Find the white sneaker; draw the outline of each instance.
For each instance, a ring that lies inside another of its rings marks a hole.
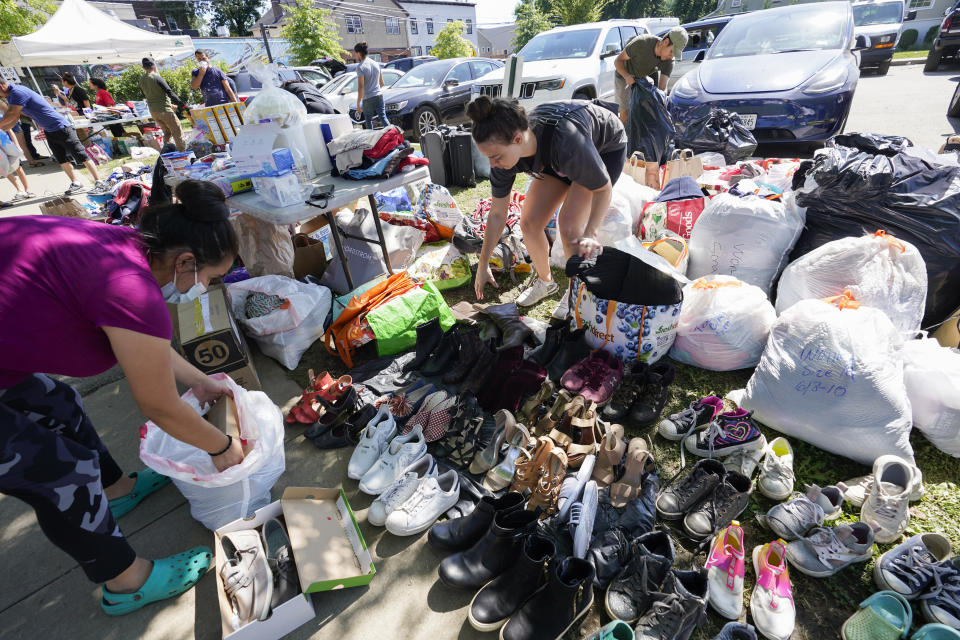
[[[757,580],[750,597],[750,613],[757,631],[764,637],[770,640],[788,640],[794,631],[796,612],[786,560],[786,549],[782,541],[778,540],[754,548],[752,556],[754,569]]]
[[[598,487],[596,481],[590,480],[583,489],[582,499],[571,506],[569,518],[569,526],[572,531],[573,543],[573,556],[578,558],[585,559],[592,537],[598,503]]]
[[[740,617],[743,609],[743,602],[745,567],[744,531],[738,521],[732,521],[730,525],[719,532],[712,543],[705,567],[707,571],[708,588],[708,604],[718,613],[725,618],[735,620]]]
[[[360,480],[363,476],[377,461],[397,432],[396,422],[387,405],[383,404],[378,412],[365,428],[355,449],[351,456],[348,466],[347,475],[350,479]]]
[[[567,319],[569,312],[569,291],[568,294],[562,297],[557,307],[553,312],[552,317],[554,319],[563,320]]]
[[[71,195],[84,192],[87,189],[84,185],[78,182],[72,182],[66,190],[65,189],[64,195]]]
[[[861,508],[860,520],[872,526],[876,532],[875,540],[879,543],[889,543],[899,538],[906,528],[909,521],[909,503],[911,488],[914,484],[914,466],[897,456],[885,455],[877,459],[874,464],[874,480]]]
[[[528,284],[519,295],[515,301],[518,306],[523,307],[527,307],[535,305],[544,299],[552,295],[558,291],[559,287],[555,281],[548,281],[542,280],[538,275],[531,276],[532,284],[528,279]]]
[[[17,202],[28,199],[33,195],[27,192],[22,192],[18,191],[11,199],[12,202]]]
[[[783,437],[777,437],[766,446],[764,459],[761,464],[757,487],[761,494],[773,500],[784,500],[792,494],[795,478],[793,467],[794,453],[788,441]]]
[[[384,526],[389,514],[411,497],[417,489],[420,480],[425,477],[438,475],[435,461],[432,455],[428,454],[407,467],[401,476],[372,503],[367,514],[367,522],[375,526]]]
[[[460,484],[459,475],[452,469],[439,476],[429,476],[420,480],[413,495],[387,516],[386,523],[386,530],[397,536],[407,536],[421,533],[427,529],[444,513],[458,503],[460,495]]]
[[[847,488],[844,492],[844,497],[849,504],[856,508],[860,508],[869,493],[870,493],[873,481],[873,473],[850,479],[845,484]],[[920,500],[924,496],[924,491],[921,470],[915,466],[913,467],[914,477],[914,481],[911,487],[910,502],[915,502]],[[882,456],[874,461],[874,467],[885,458],[889,457],[894,458],[898,458],[895,456]]]
[[[359,486],[360,490],[369,495],[379,495],[395,482],[408,466],[425,456],[427,452],[427,447],[423,434],[423,429],[421,425],[417,425],[407,434],[395,437],[390,443],[386,450],[368,471],[361,478]]]
[[[766,451],[767,443],[765,436],[761,435],[761,448],[755,449],[742,449],[735,451],[731,454],[723,461],[725,468],[729,471],[735,471],[741,473],[750,479],[764,455]]]

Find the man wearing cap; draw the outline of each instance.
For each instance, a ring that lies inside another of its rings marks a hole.
[[[624,49],[615,60],[616,75],[615,80],[620,119],[626,124],[629,111],[630,100],[626,89],[638,79],[650,75],[661,90],[666,90],[668,78],[673,70],[673,59],[680,59],[681,53],[688,40],[688,34],[681,26],[674,26],[662,38],[652,35],[639,35],[630,40]],[[659,81],[653,74],[659,71]]]
[[[141,60],[144,73],[139,80],[139,86],[145,97],[151,116],[163,132],[163,144],[165,145],[173,139],[178,151],[185,151],[185,144],[178,112],[184,105],[180,98],[169,86],[157,70],[155,62],[150,57],[146,57]]]

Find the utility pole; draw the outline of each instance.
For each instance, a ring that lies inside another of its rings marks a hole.
[[[265,47],[269,62],[273,63],[274,60],[272,54],[268,40],[265,25],[261,23],[260,26],[260,30],[263,42]]]

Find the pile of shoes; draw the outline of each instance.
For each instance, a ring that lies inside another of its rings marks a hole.
[[[707,538],[728,525],[747,508],[753,488],[751,479],[736,471],[728,471],[721,462],[715,459],[704,459],[666,485],[658,496],[656,503],[657,513],[662,519],[670,521],[682,519],[684,531],[691,537],[700,540]]]
[[[308,387],[303,391],[301,397],[288,413],[285,419],[286,426],[305,426],[304,436],[320,449],[334,449],[355,445],[361,432],[377,412],[371,404],[362,403],[349,375],[334,379],[327,371],[318,376],[311,369],[308,374],[310,382]]]
[[[252,622],[269,618],[273,609],[301,593],[299,580],[291,549],[289,538],[282,517],[266,520],[259,531],[254,529],[235,531],[223,534],[220,541],[226,560],[219,572],[225,593],[231,609],[231,626],[236,630]]]

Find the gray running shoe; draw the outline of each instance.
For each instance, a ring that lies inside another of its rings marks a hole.
[[[940,579],[930,591],[919,596],[921,610],[926,618],[931,622],[944,624],[954,629],[960,629],[960,557],[955,557],[950,561],[941,563]]]
[[[653,594],[653,603],[649,611],[638,621],[635,631],[635,640],[687,640],[698,625],[706,622],[706,608],[708,592],[708,583],[705,570],[695,571],[685,571],[671,570],[664,583],[662,592]]]
[[[874,581],[879,589],[895,591],[909,599],[913,599],[922,593],[945,572],[945,568],[941,563],[948,558],[951,552],[950,541],[944,536],[937,533],[925,533],[913,536],[894,548],[883,554],[876,562],[873,571]]]
[[[569,521],[568,525],[573,539],[573,555],[578,558],[585,559],[591,541],[598,504],[598,487],[596,482],[591,480],[586,485],[583,491],[582,500],[573,504],[569,513]]]
[[[86,188],[83,184],[76,182],[72,182],[66,190],[65,189],[64,195],[72,195],[84,192]]]
[[[273,591],[271,599],[271,609],[275,608],[301,593],[299,578],[293,557],[289,538],[283,525],[279,518],[274,518],[265,522],[262,528],[262,534],[267,561],[273,576]]]
[[[753,626],[744,624],[737,622],[728,622],[712,640],[757,640],[757,636]]]
[[[840,504],[842,500],[842,493],[835,485],[822,489],[816,485],[808,485],[806,494],[797,493],[787,502],[776,505],[769,510],[766,515],[758,515],[757,519],[764,526],[770,529],[779,537],[785,540],[796,540],[803,537],[806,533],[815,527],[822,526],[825,520],[836,518],[840,515]],[[829,511],[830,517],[826,516]]]
[[[872,556],[871,550],[874,542],[874,531],[870,525],[860,522],[847,525],[841,525],[834,528],[817,527],[808,533],[805,537],[787,544],[786,549],[786,556],[789,562],[802,573],[815,577],[830,577],[848,565],[869,560]]]

